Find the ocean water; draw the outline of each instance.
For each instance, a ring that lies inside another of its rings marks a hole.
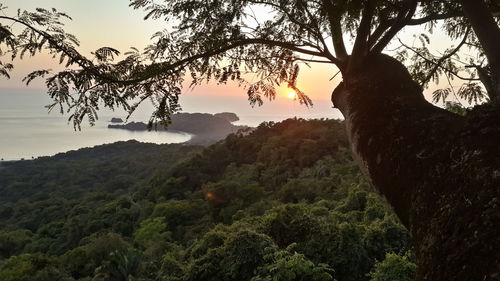
[[[87,123],[83,124],[81,131],[75,131],[72,123],[68,123],[68,115],[61,115],[55,110],[49,114],[44,106],[50,103],[48,96],[40,91],[12,89],[13,90],[0,89],[0,159],[7,160],[31,159],[41,156],[51,156],[61,152],[110,143],[135,139],[140,142],[159,143],[180,143],[188,140],[192,137],[188,134],[167,132],[133,132],[125,130],[107,129],[111,117],[122,117],[127,116],[122,112],[102,112],[95,126],[90,127]],[[135,120],[140,121],[147,120],[147,116],[134,116]]]
[[[126,113],[122,111],[101,110],[96,125],[91,127],[86,123],[82,124],[82,131],[74,131],[72,123],[68,123],[68,115],[60,115],[56,108],[50,115],[44,107],[52,102],[44,90],[24,89],[6,89],[0,87],[0,159],[7,160],[31,159],[41,156],[51,156],[61,152],[119,141],[125,141],[134,139],[141,142],[158,143],[179,143],[187,141],[191,138],[190,134],[166,132],[136,132],[107,128],[110,118],[115,117],[125,119]],[[182,95],[180,101],[184,112],[204,112],[208,113],[235,112],[241,119],[233,124],[240,125],[256,126],[265,121],[272,121],[276,122],[289,118],[297,117],[306,119],[321,118],[341,118],[340,114],[332,110],[330,102],[317,102],[313,108],[300,107],[297,101],[286,99],[278,99],[272,102],[267,102],[261,107],[250,107],[246,95],[225,96],[188,94]],[[128,121],[147,121],[153,108],[146,103],[137,110]]]

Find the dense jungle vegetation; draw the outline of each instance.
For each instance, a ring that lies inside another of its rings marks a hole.
[[[279,123],[264,123],[248,135],[234,134],[207,148],[177,144],[165,145],[142,144],[134,141],[123,142],[70,152],[36,160],[4,163],[0,165],[0,280],[69,280],[181,280],[185,281],[224,280],[322,280],[412,280],[415,269],[412,256],[409,232],[402,226],[388,205],[365,182],[351,157],[343,126],[339,121],[290,119]]]

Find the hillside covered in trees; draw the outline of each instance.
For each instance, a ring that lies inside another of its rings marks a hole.
[[[254,281],[269,280],[411,280],[415,271],[409,233],[400,223],[388,205],[366,184],[351,157],[343,126],[339,121],[290,119],[279,123],[264,123],[246,136],[234,134],[206,149],[198,146],[141,144],[133,141],[111,144],[29,161],[2,163],[0,167],[0,280],[118,280],[250,280]]]

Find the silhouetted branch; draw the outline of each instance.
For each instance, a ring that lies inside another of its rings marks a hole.
[[[467,29],[465,33],[463,38],[456,48],[455,48],[447,54],[441,57],[435,64],[433,68],[422,81],[422,85],[428,82],[436,72],[443,62],[447,59],[456,54],[465,43],[469,34],[470,30],[470,27],[467,27]]]
[[[372,53],[380,53],[390,42],[396,35],[407,23],[413,16],[415,12],[417,7],[418,1],[414,0],[406,0],[405,2],[406,4],[403,11],[400,12],[394,22],[389,29],[373,47],[371,50]]]
[[[419,52],[413,48],[405,44],[398,38],[398,40],[402,46],[408,49],[413,52],[426,61],[436,65],[436,67],[440,68],[458,78],[465,81],[480,81],[480,79],[463,77],[461,76],[457,73],[439,64],[433,60],[431,60],[424,56]]]
[[[341,16],[342,12],[337,10],[331,0],[324,0],[324,2],[332,36],[332,41],[334,48],[336,57],[343,62],[347,61],[348,55],[344,42],[343,37],[343,33],[341,23]]]

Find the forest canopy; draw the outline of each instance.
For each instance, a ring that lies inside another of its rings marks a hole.
[[[40,281],[65,280],[305,280],[386,280],[396,276],[401,280],[410,280],[415,273],[409,232],[398,220],[387,203],[371,190],[361,176],[346,147],[347,141],[342,126],[338,121],[322,120],[307,121],[290,119],[277,124],[264,123],[248,136],[231,135],[223,141],[204,149],[196,146],[143,144],[131,141],[101,146],[34,160],[0,164],[0,279]]]

